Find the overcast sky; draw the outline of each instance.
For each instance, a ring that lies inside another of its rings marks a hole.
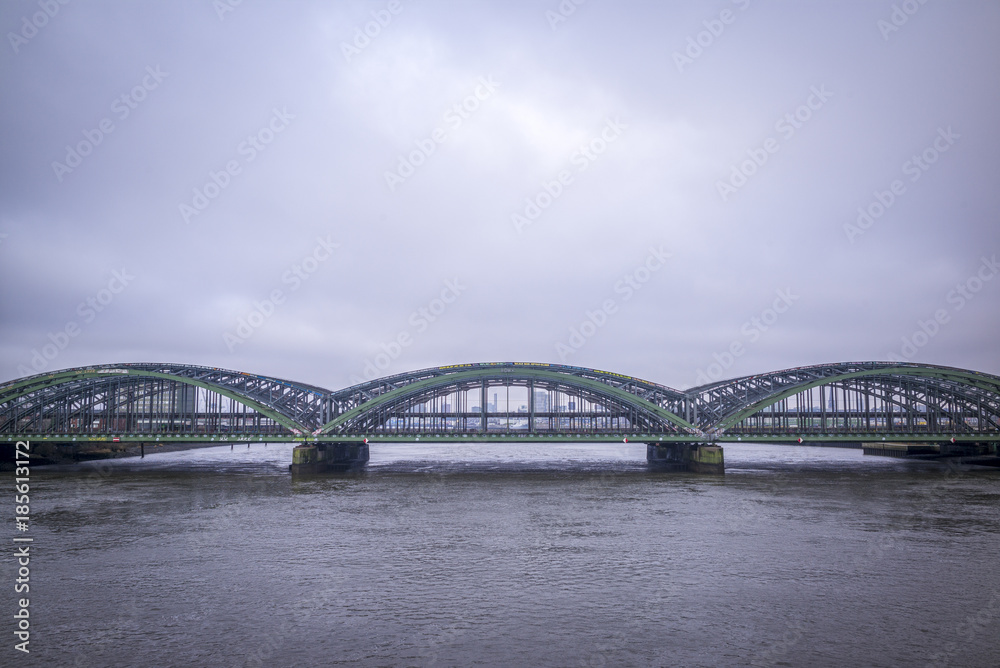
[[[470,2],[70,2],[14,0],[0,4],[2,151],[0,194],[0,380],[79,365],[136,361],[192,363],[285,377],[336,389],[369,376],[470,361],[557,361],[631,374],[680,388],[715,379],[815,363],[896,358],[1000,373],[1000,269],[993,263],[1000,250],[1000,2],[780,2],[630,3],[602,1]]]

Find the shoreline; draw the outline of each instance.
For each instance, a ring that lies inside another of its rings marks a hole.
[[[126,443],[62,446],[47,443],[33,444],[30,459],[31,466],[68,464],[109,459],[132,458],[141,458],[143,445],[146,455],[223,446],[227,443],[210,442],[206,443],[167,443],[163,444],[152,442],[150,443]],[[13,444],[0,444],[0,470],[14,470],[15,466]]]

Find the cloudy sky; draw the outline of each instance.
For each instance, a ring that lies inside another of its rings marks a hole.
[[[468,361],[548,361],[613,370],[683,388],[714,379],[814,363],[896,358],[1000,373],[997,333],[1000,322],[1000,166],[1000,5],[996,2],[632,2],[265,2],[225,0],[99,3],[14,0],[2,3],[2,174],[0,190],[0,381],[58,368],[126,361],[180,362],[238,369],[340,388],[367,376]]]

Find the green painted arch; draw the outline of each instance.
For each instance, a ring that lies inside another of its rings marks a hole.
[[[995,393],[1000,397],[1000,377],[994,382],[983,382],[983,378],[994,378],[985,374],[957,369],[948,369],[941,367],[890,367],[879,369],[871,369],[840,374],[795,385],[763,398],[714,425],[713,429],[726,429],[754,414],[784,399],[812,388],[854,378],[873,376],[905,375],[953,381],[957,381],[969,386]]]
[[[108,378],[126,376],[133,376],[159,378],[183,383],[205,389],[227,397],[258,412],[291,430],[307,433],[308,428],[280,412],[257,401],[225,387],[195,379],[153,371],[117,368],[105,370],[74,370],[38,376],[8,386],[7,390],[12,392],[0,395],[0,405],[37,391],[76,380],[88,378]]]
[[[390,391],[364,403],[357,405],[321,427],[318,433],[330,433],[333,429],[370,409],[393,401],[407,395],[420,393],[424,390],[448,386],[464,380],[477,380],[501,378],[505,376],[519,380],[545,380],[567,386],[590,390],[600,395],[608,396],[677,425],[696,434],[699,430],[693,425],[679,416],[658,406],[651,402],[627,391],[598,381],[564,373],[535,369],[517,369],[500,371],[496,369],[475,369],[451,373],[415,382]]]

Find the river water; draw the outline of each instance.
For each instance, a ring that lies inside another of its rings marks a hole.
[[[13,651],[9,621],[0,665],[91,666],[748,666],[999,666],[1000,655],[1000,470],[951,470],[943,465],[863,456],[859,450],[759,445],[728,445],[725,476],[649,472],[643,445],[372,445],[370,467],[363,473],[292,479],[290,445],[160,453],[137,459],[32,469],[31,654]],[[13,583],[16,569],[9,558],[3,564],[4,582]]]

